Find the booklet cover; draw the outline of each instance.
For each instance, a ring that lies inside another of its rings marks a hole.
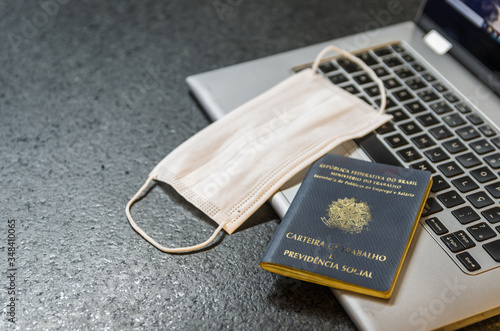
[[[271,242],[260,264],[263,269],[286,276],[327,286],[361,293],[382,298],[390,298],[430,190],[432,181],[430,172],[363,161],[338,155],[327,154],[312,165]]]

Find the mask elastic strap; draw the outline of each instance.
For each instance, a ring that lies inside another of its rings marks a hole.
[[[125,211],[129,222],[136,232],[138,233],[146,240],[158,249],[164,252],[169,253],[177,253],[190,251],[202,248],[204,247],[214,240],[217,235],[223,228],[224,224],[222,224],[217,228],[209,239],[202,243],[192,246],[176,248],[169,248],[164,246],[160,244],[155,240],[147,234],[136,224],[131,215],[130,211],[131,207],[146,189],[154,178],[153,177],[149,177],[143,186],[139,190],[131,199],[127,204]]]
[[[323,49],[317,56],[313,64],[312,69],[314,74],[316,74],[321,61],[328,52],[334,51],[343,56],[354,62],[363,68],[370,76],[375,82],[378,86],[381,96],[381,103],[379,109],[379,114],[383,114],[385,110],[386,106],[386,93],[385,88],[382,81],[370,67],[363,61],[350,53],[343,50],[333,45],[330,45]]]

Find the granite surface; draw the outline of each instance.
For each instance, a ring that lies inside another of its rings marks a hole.
[[[409,20],[416,14],[420,1],[398,1],[401,11],[382,21],[377,14],[387,9],[388,1],[376,0],[303,1],[276,0],[95,1],[42,0],[38,1],[1,1],[0,6],[0,188],[0,300],[2,304],[0,329],[15,328],[19,330],[150,330],[154,329],[177,330],[354,330],[354,325],[327,288],[271,274],[259,268],[258,263],[279,223],[278,217],[266,204],[233,235],[220,234],[213,245],[196,253],[168,254],[160,252],[140,237],[130,226],[125,216],[124,206],[142,184],[153,167],[179,144],[210,123],[190,95],[184,80],[189,75],[324,41],[381,25]],[[208,237],[216,225],[164,185],[151,186],[146,198],[136,204],[132,212],[145,229],[164,244],[181,245],[198,242]],[[470,330],[492,329],[500,323],[498,318],[472,326]]]

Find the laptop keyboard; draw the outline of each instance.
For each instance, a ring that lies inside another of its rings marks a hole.
[[[478,274],[500,266],[500,159],[500,134],[475,109],[470,103],[456,91],[404,43],[394,43],[356,53],[382,80],[387,91],[387,103],[386,112],[393,115],[393,120],[380,128],[375,133],[356,141],[375,162],[399,165],[431,171],[433,175],[433,185],[420,222],[462,270],[469,274]],[[380,93],[376,84],[358,65],[342,57],[321,63],[318,70],[334,83],[376,107],[380,104]]]

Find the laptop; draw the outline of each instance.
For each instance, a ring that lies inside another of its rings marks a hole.
[[[500,314],[500,96],[500,5],[492,1],[446,0],[429,0],[422,7],[414,22],[407,22],[378,29],[188,77],[187,82],[193,95],[214,121],[311,63],[319,51],[331,43],[355,54],[371,66],[384,83],[388,94],[387,112],[395,116],[391,122],[359,140],[347,142],[330,152],[372,161],[429,170],[433,173],[433,188],[392,297],[385,300],[333,289],[334,294],[360,330],[407,330],[456,329]],[[331,81],[376,107],[380,100],[380,93],[364,72],[344,58],[332,58],[321,64],[319,72]],[[282,218],[301,183],[299,176],[282,187],[269,202]]]

